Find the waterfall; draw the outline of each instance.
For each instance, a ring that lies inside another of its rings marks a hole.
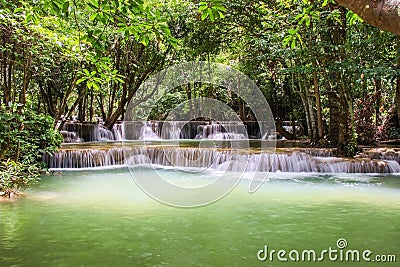
[[[85,142],[89,142],[98,141],[99,136],[98,135],[98,129],[97,131],[98,126],[97,124],[89,123],[67,122],[65,122],[63,126],[62,131],[67,132],[69,132],[69,135],[75,135],[80,141]],[[63,142],[67,142],[66,138]],[[74,141],[76,140],[72,140],[70,141]]]
[[[65,122],[61,132],[64,137],[64,143],[117,141],[125,139],[130,140],[161,140],[196,139],[229,140],[260,139],[260,128],[258,122],[254,121],[245,122],[241,123],[237,122],[220,122],[198,121],[149,121],[145,122],[141,121],[134,121],[115,124],[111,130],[108,129],[101,124],[93,123]],[[273,136],[269,133],[267,134]]]
[[[66,143],[91,142],[102,141],[102,142],[107,141],[117,141],[122,140],[123,132],[123,128],[124,128],[122,124],[115,124],[112,130],[107,129],[107,128],[100,124],[90,123],[65,122],[61,131],[59,132],[63,135],[65,144]]]
[[[313,156],[320,157],[332,157],[336,156],[337,150],[336,148],[311,148],[313,149],[307,148],[302,148],[298,150]]]
[[[115,140],[114,133],[108,129],[104,127],[101,125],[99,125],[97,129],[98,133],[98,141],[106,141]]]
[[[66,143],[78,143],[82,141],[81,138],[79,138],[75,132],[66,131],[62,130],[61,132],[60,130],[61,135],[63,136],[65,144]]]
[[[161,138],[157,135],[153,129],[151,122],[145,122],[143,126],[141,127],[139,140],[160,140]],[[154,125],[157,129],[157,125],[158,124]]]
[[[270,171],[275,172],[279,171],[284,172],[310,172],[333,173],[391,173],[400,172],[400,166],[398,162],[391,160],[374,160],[358,158],[354,159],[348,159],[333,157],[315,157],[303,152],[281,153],[244,154],[231,150],[220,150],[189,148],[177,148],[141,147],[116,147],[101,149],[63,149],[51,156],[45,154],[44,161],[53,169],[102,167],[127,164],[128,165],[154,164],[164,166],[171,166],[189,168],[208,168],[220,171],[239,171],[246,163],[245,171],[250,172],[257,171],[266,172]]]
[[[195,139],[200,139],[223,140],[227,139],[230,140],[239,140],[248,139],[244,133],[240,133],[241,127],[245,128],[243,124],[233,123],[232,122],[218,123],[212,122],[205,125],[199,125],[197,128],[197,134]]]
[[[162,122],[156,122],[158,126],[157,129],[157,134],[164,140],[169,140],[188,139],[192,139],[190,133],[191,129],[187,126],[185,121],[164,121]]]
[[[371,148],[369,149],[364,149],[364,151],[358,155],[356,156],[358,157],[369,158],[373,159],[390,160],[400,163],[400,153],[399,149],[393,148],[386,149],[384,148]]]

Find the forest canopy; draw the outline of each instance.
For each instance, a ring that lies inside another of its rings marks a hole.
[[[136,1],[66,0],[4,1],[0,3],[0,75],[1,101],[5,110],[12,107],[21,113],[24,109],[52,117],[55,127],[61,129],[64,121],[74,118],[82,122],[102,122],[109,130],[123,117],[128,104],[142,83],[151,75],[177,62],[198,61],[211,61],[229,65],[249,76],[263,92],[270,105],[279,129],[280,122],[287,121],[304,129],[304,137],[293,133],[286,138],[307,138],[312,146],[337,146],[339,155],[353,155],[359,144],[371,145],[381,140],[400,137],[400,107],[396,103],[400,103],[399,54],[400,42],[396,35],[368,25],[357,14],[329,0],[252,1],[248,0],[219,1],[141,0]],[[193,83],[177,88],[168,94],[159,105],[159,109],[149,119],[162,121],[171,109],[182,101],[202,96],[219,99],[235,110],[242,120],[254,120],[253,115],[242,99],[223,88],[206,84]]]

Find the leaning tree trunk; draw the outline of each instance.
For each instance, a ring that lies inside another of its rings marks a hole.
[[[357,14],[365,21],[370,24],[383,30],[391,32],[396,34],[400,34],[400,0],[335,0],[341,6],[348,8]]]

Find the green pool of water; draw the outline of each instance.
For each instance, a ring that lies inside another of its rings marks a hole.
[[[260,261],[256,254],[267,245],[268,249],[292,251],[314,250],[318,253],[330,247],[337,249],[337,239],[344,238],[347,242],[347,249],[372,251],[371,260],[376,254],[395,255],[400,262],[400,176],[287,174],[279,173],[270,175],[271,180],[254,194],[247,194],[248,181],[244,180],[228,195],[214,204],[199,208],[186,209],[170,207],[151,199],[139,189],[126,169],[100,171],[80,171],[44,176],[41,182],[26,192],[26,196],[17,201],[0,203],[0,266],[225,266],[398,266],[399,263],[330,261],[327,255],[323,262],[298,261],[281,262],[276,258]],[[161,170],[164,174],[177,182],[195,183],[214,179],[210,173],[190,173],[173,170]],[[152,169],[135,169],[135,175],[151,175]]]

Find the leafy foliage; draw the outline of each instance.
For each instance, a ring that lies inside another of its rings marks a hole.
[[[332,0],[285,0],[261,1],[239,0],[226,1],[214,0],[195,1],[127,0],[81,0],[26,0],[22,1],[1,1],[0,26],[2,34],[0,40],[0,86],[4,105],[14,105],[12,114],[3,114],[4,118],[16,122],[7,126],[17,130],[3,134],[3,140],[17,140],[30,128],[29,110],[35,110],[35,116],[49,115],[54,119],[53,123],[65,121],[76,115],[79,121],[96,121],[99,117],[109,129],[124,116],[126,108],[136,91],[147,77],[171,64],[187,61],[214,61],[230,65],[246,74],[255,81],[266,97],[277,120],[289,121],[305,129],[306,136],[295,138],[308,138],[311,145],[327,144],[339,146],[343,155],[353,153],[357,144],[371,144],[389,137],[390,128],[400,128],[399,118],[395,115],[396,102],[392,100],[400,89],[399,72],[399,39],[392,34],[383,32],[367,25],[354,13],[338,6]],[[152,118],[164,118],[179,102],[202,96],[217,98],[227,104],[244,119],[254,119],[252,113],[239,98],[224,88],[200,84],[192,84],[177,89],[163,98],[152,114]],[[2,157],[31,162],[37,161],[46,148],[36,143],[32,144],[20,140],[3,142]],[[366,108],[367,102],[375,108]]]
[[[0,161],[0,172],[1,176],[0,181],[0,197],[11,197],[19,192],[23,188],[28,186],[33,183],[37,182],[39,178],[39,172],[40,170],[37,165],[28,165],[20,162],[16,162],[10,159],[6,160]]]
[[[18,191],[21,186],[25,186],[35,181],[38,176],[40,170],[44,167],[41,161],[44,154],[53,152],[57,150],[62,141],[62,137],[58,131],[54,130],[54,120],[49,116],[41,114],[37,114],[28,109],[18,112],[14,106],[8,107],[2,105],[0,109],[0,165],[1,163],[0,173],[2,178],[0,182],[0,191],[7,194]]]
[[[204,20],[208,18],[213,22],[217,19],[221,19],[225,17],[223,13],[227,11],[223,3],[223,1],[215,0],[211,0],[207,2],[204,2],[206,1],[201,2],[198,11],[201,12],[201,19]]]

